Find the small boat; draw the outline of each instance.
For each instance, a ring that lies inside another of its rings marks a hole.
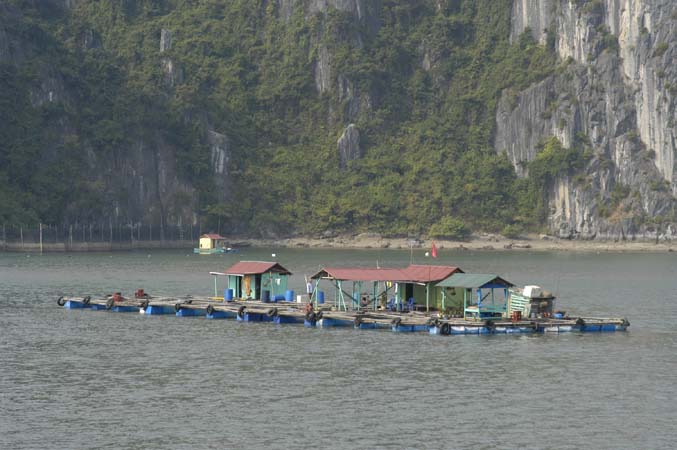
[[[194,253],[204,255],[213,254],[236,253],[239,251],[235,248],[226,245],[226,238],[217,234],[205,234],[200,237],[198,248],[194,248]]]

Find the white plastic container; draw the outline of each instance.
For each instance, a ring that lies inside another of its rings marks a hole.
[[[542,296],[542,292],[541,287],[534,285],[529,285],[524,287],[523,293],[525,297],[532,298],[537,298]]]
[[[301,295],[297,295],[296,298],[297,303],[302,303],[303,301],[303,296]]]

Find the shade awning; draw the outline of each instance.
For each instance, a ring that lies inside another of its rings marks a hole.
[[[327,267],[312,275],[311,279],[331,279],[345,281],[360,281],[383,282],[387,281],[407,283],[426,283],[439,281],[444,279],[457,272],[463,272],[458,267],[452,266],[441,266],[411,265],[403,269],[392,268],[333,268]]]
[[[514,286],[514,284],[494,274],[456,273],[436,284],[437,287],[448,287],[471,288],[508,288]]]

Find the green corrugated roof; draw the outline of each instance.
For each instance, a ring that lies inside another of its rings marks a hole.
[[[499,284],[508,287],[514,286],[513,284],[494,274],[483,274],[461,273],[456,273],[435,285],[441,287],[479,288],[488,284]]]

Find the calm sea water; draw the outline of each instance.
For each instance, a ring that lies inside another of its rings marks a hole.
[[[98,295],[118,291],[129,294],[141,286],[152,294],[212,294],[214,285],[208,271],[223,269],[237,260],[270,260],[274,251],[278,261],[295,273],[290,287],[302,292],[304,279],[322,265],[403,266],[409,261],[409,251],[383,250],[346,251],[324,250],[250,249],[238,255],[198,256],[179,251],[62,255],[0,254],[0,449],[155,449],[274,448],[671,449],[677,445],[677,254],[582,254],[455,252],[442,250],[435,263],[457,265],[468,271],[497,273],[518,284],[539,284],[559,294],[558,307],[579,315],[627,317],[632,324],[628,333],[515,336],[436,336],[347,329],[307,329],[303,327],[74,310],[66,310],[55,305],[58,295]],[[415,262],[426,263],[420,250],[414,254]]]

